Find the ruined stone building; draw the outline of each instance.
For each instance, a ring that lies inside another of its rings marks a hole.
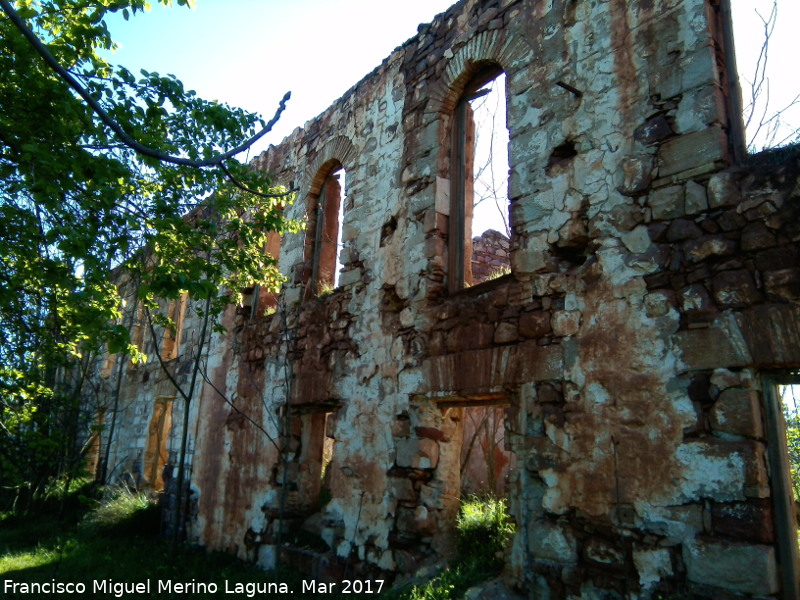
[[[506,495],[517,530],[508,552],[505,578],[533,598],[646,598],[682,590],[710,597],[745,595],[797,598],[797,544],[778,385],[794,383],[800,362],[800,193],[797,157],[762,164],[744,155],[727,0],[462,0],[412,37],[328,109],[254,161],[279,183],[300,189],[289,216],[307,221],[306,231],[276,241],[273,248],[289,281],[275,299],[255,288],[223,318],[227,334],[213,334],[188,419],[190,513],[185,530],[189,540],[272,566],[279,522],[321,540],[313,551],[294,548],[287,532],[285,552],[318,571],[405,574],[449,556],[460,496],[473,491]],[[124,365],[111,444],[109,472],[158,490],[176,465],[184,415],[173,386],[155,362]],[[486,226],[475,207],[477,102],[488,90],[504,92],[508,174],[500,207],[508,226]],[[160,342],[175,377],[185,382],[201,327],[191,303],[172,304],[179,330]],[[109,388],[119,365],[109,360],[104,373]]]

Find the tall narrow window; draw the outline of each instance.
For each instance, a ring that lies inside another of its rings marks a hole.
[[[311,271],[308,278],[307,296],[313,297],[327,294],[338,286],[340,273],[342,268],[342,234],[340,225],[343,220],[346,178],[344,170],[337,161],[330,169],[321,184],[318,195],[313,203],[308,234],[312,242],[307,257],[311,264]]]
[[[132,343],[138,348],[140,352],[145,353],[145,343],[147,339],[147,329],[145,321],[145,316],[143,307],[139,302],[135,306],[135,311],[134,324],[131,335]]]
[[[167,314],[172,323],[173,327],[166,328],[163,335],[161,352],[162,358],[164,361],[172,360],[178,357],[180,342],[187,299],[187,293],[183,293],[178,299],[170,301],[167,311]]]
[[[98,408],[95,414],[88,441],[84,445],[86,461],[85,470],[97,478],[99,477],[99,467],[101,463],[101,456],[103,444],[103,433],[105,429],[105,416],[107,408],[103,406]]]
[[[508,190],[509,160],[508,153],[509,135],[506,123],[505,75],[496,64],[480,72],[468,83],[454,110],[451,138],[451,206],[449,232],[449,286],[452,292],[510,273],[510,231]]]
[[[152,417],[149,425],[147,441],[144,457],[144,476],[146,485],[156,491],[164,489],[163,470],[168,461],[168,452],[167,443],[172,423],[172,417],[173,397],[160,397],[155,400]]]
[[[101,364],[101,368],[100,375],[101,378],[106,378],[110,377],[113,371],[114,367],[116,363],[117,353],[111,354],[107,351],[104,354]]]

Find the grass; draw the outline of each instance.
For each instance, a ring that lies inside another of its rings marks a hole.
[[[70,491],[55,492],[34,512],[24,515],[10,513],[0,514],[0,577],[4,598],[23,598],[27,600],[54,596],[162,598],[166,596],[210,597],[211,584],[216,585],[216,595],[225,595],[229,589],[237,597],[303,598],[301,576],[287,572],[271,574],[245,564],[228,554],[210,553],[183,545],[173,548],[170,543],[158,537],[160,521],[157,506],[144,495],[125,489],[114,490],[101,499],[99,490],[83,482],[72,486]],[[502,570],[505,546],[514,529],[507,516],[505,500],[472,497],[463,502],[457,524],[459,536],[457,557],[450,566],[430,581],[407,590],[380,594],[399,600],[448,600],[458,598],[470,587],[494,577]],[[48,593],[45,587],[39,594],[32,586],[74,584],[85,585],[85,593],[70,594]],[[193,584],[199,587],[185,589],[186,593],[168,593],[159,589],[159,583],[168,581]],[[360,597],[356,594],[324,593],[327,599]],[[130,586],[149,582],[149,589],[133,594]],[[106,590],[94,593],[94,581],[106,583]],[[27,594],[25,588],[8,589],[8,581],[29,586]],[[290,593],[281,593],[280,584],[284,584]]]
[[[146,494],[123,487],[113,490],[106,501],[102,502],[82,519],[78,526],[80,532],[92,535],[103,534],[135,534],[142,531],[158,532],[160,523],[160,510],[157,503],[148,498]]]
[[[300,579],[294,574],[274,575],[245,564],[228,554],[212,553],[182,545],[173,550],[170,543],[158,537],[160,521],[157,506],[144,495],[126,490],[118,490],[103,501],[85,495],[78,501],[76,492],[67,499],[76,506],[67,511],[45,506],[35,514],[21,516],[10,513],[0,515],[0,577],[3,581],[2,597],[32,599],[63,595],[50,593],[46,587],[39,594],[33,584],[82,584],[86,586],[85,594],[73,594],[77,597],[119,597],[160,598],[170,595],[158,589],[159,582],[197,582],[217,585],[217,595],[225,594],[226,585],[232,590],[239,586],[239,597],[261,597],[256,586],[283,582],[292,590],[301,591]],[[116,595],[110,586],[148,582],[151,588],[145,593]],[[25,588],[17,587],[15,592],[9,589],[6,580],[30,586],[34,593],[25,593]],[[106,592],[93,594],[94,580],[108,582]],[[181,596],[204,597],[211,594],[188,593]],[[299,595],[285,594],[287,598]],[[281,598],[280,594],[269,594]]]
[[[486,282],[487,281],[495,280],[510,274],[511,270],[510,266],[505,266],[492,270],[486,278]]]

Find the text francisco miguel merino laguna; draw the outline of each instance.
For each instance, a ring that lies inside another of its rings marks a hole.
[[[149,593],[184,594],[221,593],[242,595],[252,599],[257,595],[284,594],[297,592],[308,594],[327,594],[332,593],[351,594],[380,594],[385,580],[346,580],[330,583],[313,580],[303,580],[299,589],[291,589],[286,583],[274,582],[257,582],[245,583],[224,581],[221,585],[211,582],[160,580],[153,581],[149,579],[138,582],[122,582],[109,579],[94,580],[89,584],[81,582],[62,582],[54,579],[48,582],[34,582],[28,583],[5,579],[2,588],[4,593],[27,594],[73,594],[112,595],[118,598],[128,595]]]

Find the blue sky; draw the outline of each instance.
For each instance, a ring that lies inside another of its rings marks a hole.
[[[800,0],[778,0],[777,20],[768,47],[768,79],[769,93],[763,93],[756,108],[757,115],[763,113],[763,102],[769,95],[769,105],[766,112],[770,114],[789,105],[800,93],[800,80],[797,76],[797,67],[794,63],[797,58],[797,26],[800,21]],[[764,39],[764,27],[762,19],[768,19],[774,0],[731,0],[732,5],[739,77],[745,105],[750,97],[749,88],[754,79],[756,61]],[[800,103],[783,115],[784,124],[774,141],[780,142],[789,132],[800,128]],[[766,143],[763,134],[756,139],[756,149],[760,149]],[[750,127],[750,137],[754,128]]]
[[[256,154],[317,115],[373,69],[399,45],[417,33],[417,24],[429,22],[452,4],[453,0],[197,0],[196,8],[153,6],[152,10],[125,21],[120,17],[109,24],[113,36],[122,46],[112,60],[131,69],[141,68],[175,75],[203,97],[223,101],[271,117],[281,96],[289,89],[294,96],[274,132],[255,149]],[[770,46],[770,95],[772,108],[784,107],[800,90],[797,77],[785,75],[797,71],[789,63],[797,53],[794,26],[800,22],[800,1],[779,0],[779,18]],[[756,11],[767,17],[773,0],[732,0],[739,65],[743,88],[753,79],[754,61],[763,39],[763,27]],[[800,107],[785,119],[800,127]]]
[[[285,91],[292,90],[292,100],[273,133],[256,147],[256,153],[271,143],[278,143],[294,129],[325,110],[330,104],[371,71],[398,46],[417,33],[417,26],[447,9],[454,0],[405,0],[398,2],[371,0],[198,0],[196,8],[153,6],[152,10],[125,21],[121,17],[109,23],[112,35],[122,46],[111,60],[134,70],[141,68],[175,75],[202,97],[221,101],[256,112],[269,120]]]

